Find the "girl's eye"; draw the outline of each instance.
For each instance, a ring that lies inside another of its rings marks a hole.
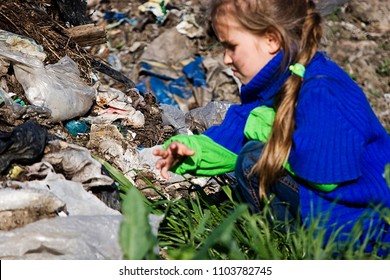
[[[223,46],[226,50],[233,51],[234,51],[234,50],[236,46],[236,45],[231,44],[227,43],[224,43]]]

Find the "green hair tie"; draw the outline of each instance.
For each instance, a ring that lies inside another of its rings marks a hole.
[[[301,64],[297,63],[293,65],[291,65],[289,66],[289,70],[294,74],[302,78],[303,79],[305,71],[305,67]]]

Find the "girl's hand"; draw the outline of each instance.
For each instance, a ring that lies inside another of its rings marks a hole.
[[[168,172],[169,169],[174,166],[185,158],[185,157],[194,155],[195,151],[192,150],[185,145],[179,142],[171,142],[166,149],[162,150],[163,149],[154,150],[153,153],[154,156],[158,156],[162,157],[156,162],[156,168],[160,170],[162,177],[167,180],[169,179]]]

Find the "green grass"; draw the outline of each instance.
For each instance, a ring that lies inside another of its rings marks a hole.
[[[376,73],[381,76],[384,77],[388,77],[390,74],[390,61],[389,59],[385,59],[385,60],[380,62],[380,63],[376,68]]]
[[[387,51],[390,50],[390,44],[388,42],[384,41],[385,42],[380,42],[379,45],[380,49]]]
[[[336,22],[340,22],[341,18],[340,19],[341,7],[337,6],[336,6],[332,12],[333,13],[331,13],[325,17],[327,18],[325,19]]]
[[[390,164],[388,164],[387,166],[386,164],[384,176],[386,180],[388,185],[390,186]]]
[[[108,164],[103,162],[114,179],[118,182],[123,193],[122,198],[122,209],[124,216],[120,229],[120,242],[124,255],[124,259],[132,259],[217,260],[300,260],[355,259],[378,259],[376,252],[380,245],[375,248],[372,254],[364,253],[365,241],[362,246],[355,246],[361,234],[360,223],[356,223],[353,231],[345,243],[334,242],[337,232],[330,237],[330,241],[323,246],[324,230],[318,222],[314,222],[308,229],[300,225],[296,226],[292,223],[284,223],[274,219],[267,205],[261,213],[255,215],[251,214],[247,206],[234,200],[230,187],[222,187],[227,199],[218,203],[211,201],[201,188],[197,189],[193,199],[186,199],[169,200],[161,194],[161,199],[150,201],[134,186],[117,171]],[[157,236],[152,234],[148,221],[150,215],[158,215],[164,217],[159,227]],[[390,184],[390,164],[386,170],[386,178]],[[390,213],[385,211],[380,214],[389,219]],[[160,249],[160,254],[156,254],[156,248]]]

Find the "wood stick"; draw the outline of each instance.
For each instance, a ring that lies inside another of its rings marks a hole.
[[[82,47],[89,46],[106,43],[106,33],[104,28],[102,27],[96,26],[93,24],[88,24],[84,25],[81,25],[66,29],[73,41],[74,41]]]

